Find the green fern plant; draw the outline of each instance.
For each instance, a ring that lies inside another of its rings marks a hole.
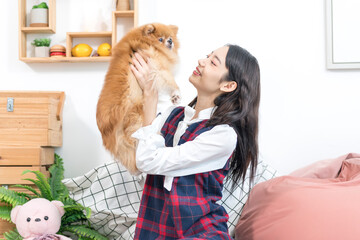
[[[50,201],[55,200],[61,201],[64,205],[65,214],[62,217],[60,229],[58,233],[63,235],[67,235],[70,233],[78,238],[78,240],[106,240],[108,239],[92,228],[88,219],[91,215],[91,209],[83,206],[71,198],[70,199],[68,190],[62,182],[64,175],[63,160],[59,155],[55,154],[55,163],[49,168],[50,178],[48,178],[42,173],[38,171],[33,171],[27,170],[23,172],[23,174],[32,173],[36,175],[36,179],[31,179],[27,178],[25,179],[34,184],[39,188],[39,192],[32,187],[27,185],[14,185],[14,187],[23,188],[34,194],[32,195],[7,189],[4,187],[0,187],[0,202],[7,204],[0,207],[0,219],[11,222],[10,214],[13,207],[17,205],[22,205],[34,198],[45,198]],[[21,240],[22,238],[15,228],[14,230],[4,233],[5,240]]]
[[[18,233],[16,229],[13,230],[5,233],[4,234],[5,239],[10,240],[21,240],[23,239],[19,233]]]
[[[49,47],[51,42],[51,39],[49,38],[36,38],[38,39],[34,39],[34,40],[31,44],[36,47]]]

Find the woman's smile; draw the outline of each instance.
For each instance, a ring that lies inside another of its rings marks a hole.
[[[193,72],[193,74],[197,76],[201,76],[201,75],[200,71],[197,66],[196,68]]]

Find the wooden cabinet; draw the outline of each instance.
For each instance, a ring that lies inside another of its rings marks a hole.
[[[64,98],[64,93],[58,92],[0,92],[0,146],[8,145],[13,146],[50,146],[57,147],[62,145],[62,110]],[[12,110],[7,109],[11,106]]]
[[[117,39],[117,19],[131,19],[133,23],[133,27],[138,27],[138,0],[134,0],[133,10],[108,12],[112,15],[112,32],[68,32],[66,38],[66,57],[57,58],[51,57],[38,58],[27,56],[27,34],[32,33],[39,33],[56,34],[56,4],[62,4],[61,1],[56,2],[56,0],[48,0],[48,5],[49,9],[48,13],[49,27],[32,27],[26,26],[26,18],[27,14],[26,9],[26,0],[18,0],[19,4],[19,59],[24,62],[31,63],[45,63],[68,62],[106,62],[110,61],[111,57],[73,57],[71,53],[73,38],[93,38],[106,37],[110,39],[113,48],[119,39]]]
[[[49,165],[54,163],[54,148],[50,147],[27,147],[5,146],[0,146],[0,168],[4,166],[24,166],[45,165]]]

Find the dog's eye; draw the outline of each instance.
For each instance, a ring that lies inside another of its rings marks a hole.
[[[44,220],[48,220],[49,218],[50,217],[46,216],[45,215]]]
[[[162,42],[163,42],[164,39],[163,38],[159,38],[159,41]]]
[[[29,216],[27,219],[27,222],[30,222],[31,220],[31,218]]]

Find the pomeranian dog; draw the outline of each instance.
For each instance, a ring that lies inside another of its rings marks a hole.
[[[179,45],[177,38],[178,27],[173,25],[166,25],[158,23],[154,23],[145,25],[135,28],[125,35],[117,45],[112,49],[112,57],[102,90],[98,100],[96,117],[99,130],[100,130],[105,148],[132,173],[137,173],[135,156],[136,148],[136,140],[130,136],[142,126],[143,118],[143,103],[142,90],[131,70],[130,66],[134,52],[138,52],[146,59],[153,69],[150,76],[155,78],[155,87],[158,89],[159,95],[168,95],[173,104],[177,104],[180,100],[179,89],[173,77],[172,71],[178,57],[177,52]]]

